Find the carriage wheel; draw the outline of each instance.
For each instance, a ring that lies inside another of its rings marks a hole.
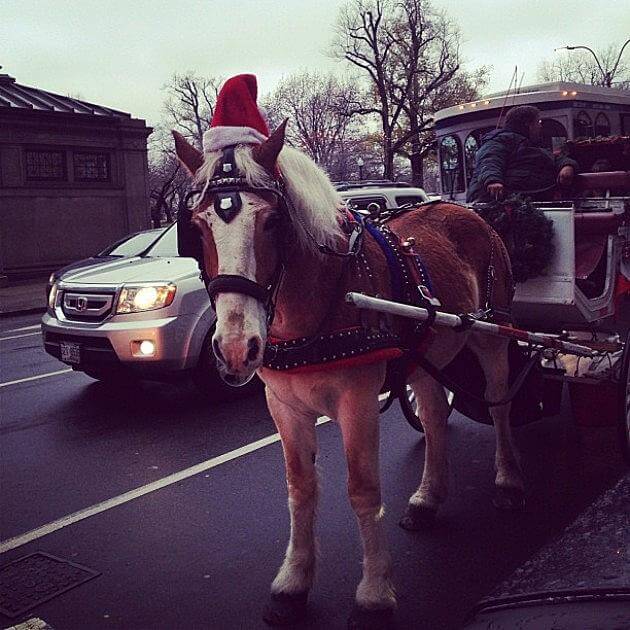
[[[412,428],[419,432],[424,433],[424,429],[420,419],[415,412],[415,395],[412,388],[408,385],[406,387],[406,396],[400,397],[400,404],[405,418]],[[445,388],[445,391],[449,405],[449,417],[453,407],[454,394]]]
[[[618,419],[617,423],[619,444],[624,458],[630,465],[630,333],[629,331],[624,347],[618,386]]]

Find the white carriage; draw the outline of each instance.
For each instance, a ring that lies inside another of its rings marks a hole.
[[[552,151],[568,150],[579,163],[581,173],[568,201],[535,202],[553,222],[555,253],[545,273],[518,285],[513,304],[514,325],[521,329],[552,334],[553,338],[591,348],[594,354],[583,360],[568,352],[551,349],[545,350],[545,363],[549,368],[545,381],[555,400],[548,405],[548,412],[557,412],[562,383],[568,381],[575,422],[584,425],[617,424],[624,456],[630,460],[630,337],[628,332],[630,328],[630,94],[614,89],[568,83],[553,83],[520,88],[517,94],[502,93],[442,110],[435,117],[442,199],[464,202],[474,163],[474,158],[483,134],[499,125],[508,108],[520,105],[534,105],[540,109],[544,145]],[[602,157],[607,163],[606,172],[589,172]]]

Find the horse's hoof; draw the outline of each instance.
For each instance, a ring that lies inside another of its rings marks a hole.
[[[523,490],[519,488],[509,487],[497,487],[493,499],[493,504],[495,508],[504,511],[520,512],[524,510],[525,504],[525,495]]]
[[[290,625],[302,620],[306,616],[307,608],[308,591],[300,593],[292,594],[280,593],[272,594],[263,611],[263,619],[268,625],[275,626],[281,626]]]
[[[349,618],[347,626],[348,630],[393,630],[395,627],[394,608],[374,609],[369,609],[356,605],[356,603]]]
[[[434,524],[437,512],[437,508],[433,508],[423,505],[418,505],[408,504],[405,513],[398,523],[404,529],[410,531],[417,531],[429,528]]]

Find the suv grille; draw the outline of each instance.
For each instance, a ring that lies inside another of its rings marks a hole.
[[[70,320],[81,321],[101,321],[107,317],[112,310],[114,299],[114,293],[82,291],[83,290],[64,290],[62,298],[62,310],[66,318]]]

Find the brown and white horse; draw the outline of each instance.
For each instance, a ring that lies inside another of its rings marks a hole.
[[[316,560],[314,526],[318,496],[316,419],[324,414],[339,423],[348,465],[347,489],[363,543],[363,575],[356,591],[356,602],[349,627],[385,627],[397,602],[390,574],[391,565],[385,533],[379,471],[379,395],[385,379],[385,360],[375,360],[362,365],[344,361],[334,369],[317,371],[273,370],[262,366],[265,346],[269,338],[288,340],[360,326],[379,327],[378,315],[362,313],[344,302],[345,291],[360,291],[373,295],[392,296],[384,252],[367,233],[360,256],[344,257],[322,253],[319,244],[339,252],[347,251],[348,236],[342,225],[338,194],[323,171],[307,156],[284,144],[284,124],[261,145],[238,145],[233,155],[248,185],[240,194],[243,207],[228,222],[214,209],[211,179],[216,176],[222,157],[221,152],[202,154],[175,132],[177,154],[198,187],[207,189],[196,204],[193,221],[202,233],[206,275],[240,276],[263,286],[271,285],[280,265],[285,268],[275,294],[275,315],[268,331],[266,305],[258,297],[225,288],[215,296],[217,323],[212,345],[222,368],[235,381],[247,379],[255,370],[264,382],[267,402],[281,438],[286,467],[291,528],[286,556],[274,580],[264,619],[275,626],[295,621],[305,613],[307,593],[313,584]],[[510,267],[504,248],[487,225],[471,211],[453,204],[437,203],[418,208],[392,220],[389,225],[400,237],[414,237],[444,310],[456,313],[477,311],[484,299],[493,246],[495,276],[493,306],[509,310],[512,292]],[[442,386],[418,368],[407,379],[415,393],[427,443],[420,487],[412,494],[400,525],[409,530],[421,529],[431,519],[447,496],[447,459],[446,424],[449,408]],[[486,399],[501,400],[508,390],[507,340],[436,328],[426,344],[425,357],[439,368],[445,366],[466,345],[476,354],[487,380]],[[496,432],[496,505],[510,510],[522,504],[523,480],[509,422],[509,404],[490,408]],[[288,211],[281,198],[269,191],[280,176],[290,202]]]

